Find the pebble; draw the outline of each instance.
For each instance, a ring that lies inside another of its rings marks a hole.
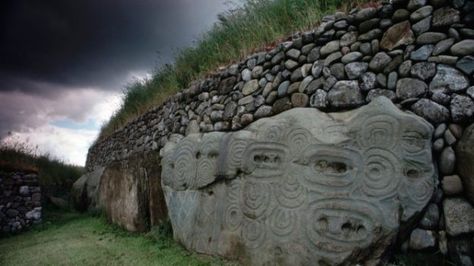
[[[421,250],[429,248],[434,248],[436,244],[436,240],[433,231],[420,229],[416,228],[418,229],[413,230],[410,236],[409,245],[410,249],[417,250]]]
[[[340,41],[338,40],[334,41],[332,41],[323,46],[320,51],[321,56],[326,56],[339,50],[340,48]]]
[[[363,56],[362,53],[358,52],[350,52],[342,57],[341,60],[342,63],[347,64],[356,61],[360,60]]]
[[[422,33],[426,32],[430,29],[431,25],[432,16],[429,16],[425,18],[416,23],[412,26],[412,30],[418,35],[422,34]]]
[[[470,75],[474,74],[474,56],[466,56],[462,58],[456,63],[456,67],[465,73],[465,74]]]
[[[271,115],[272,113],[272,106],[266,105],[261,105],[256,111],[254,115],[255,119],[258,119],[263,117],[267,117]]]
[[[452,175],[450,176],[444,176],[441,182],[444,194],[450,196],[462,193],[463,189],[461,178],[457,175]]]
[[[455,95],[452,99],[450,104],[451,116],[453,121],[457,123],[462,123],[471,120],[474,116],[474,103],[473,99],[467,96],[459,95]]]
[[[456,143],[457,139],[456,138],[449,129],[444,132],[444,138],[447,144],[447,145],[451,146]]]
[[[282,82],[279,86],[277,90],[278,94],[278,96],[285,96],[287,93],[290,83],[290,81],[286,81]]]
[[[443,201],[443,208],[445,220],[446,230],[447,234],[453,237],[461,234],[470,233],[474,233],[474,209],[469,202],[461,198],[448,198]]]
[[[339,108],[344,108],[355,107],[359,106],[365,102],[360,91],[359,85],[359,81],[338,81],[334,86],[329,92],[327,96],[329,102],[331,106]]]
[[[432,23],[433,27],[441,27],[450,26],[453,24],[460,22],[460,12],[455,9],[448,7],[444,7],[439,9],[438,9],[433,12],[433,18]]]
[[[415,113],[431,122],[436,124],[448,121],[450,117],[449,110],[445,107],[439,104],[428,99],[421,99],[411,106],[412,109]]]
[[[367,92],[370,90],[375,88],[376,80],[376,74],[375,74],[371,72],[367,72],[361,75],[361,81],[360,86],[361,90]]]
[[[371,102],[374,99],[378,97],[383,96],[393,101],[394,100],[396,99],[396,95],[394,91],[385,89],[373,89],[369,91],[366,98],[367,102]]]
[[[443,33],[437,32],[426,32],[417,37],[417,41],[416,39],[417,44],[434,44],[439,42],[447,38],[447,35]]]
[[[455,153],[452,147],[448,146],[441,151],[441,154],[439,160],[439,168],[440,172],[444,175],[452,175],[454,171],[456,160],[456,158]]]
[[[310,105],[311,107],[320,108],[325,108],[328,106],[327,93],[327,92],[321,89],[319,89],[312,95],[311,96],[310,101]]]
[[[431,15],[433,11],[433,7],[429,5],[421,7],[415,11],[410,15],[410,19],[412,22],[416,22],[427,17]]]
[[[242,93],[244,96],[249,95],[253,93],[259,89],[259,87],[258,80],[254,80],[256,79],[252,80],[251,80],[246,83],[245,84],[242,90]]]
[[[398,98],[402,99],[417,98],[422,96],[427,92],[428,88],[428,86],[422,81],[417,79],[409,78],[403,78],[399,80],[398,81],[396,87],[396,93]]]
[[[412,76],[422,80],[427,80],[431,78],[435,75],[436,71],[436,65],[435,63],[425,62],[421,62],[414,65],[413,65],[410,72]]]
[[[434,46],[430,44],[429,45],[425,45],[414,51],[410,54],[410,59],[414,60],[421,61],[427,60],[430,55],[431,55],[434,48]]]
[[[307,95],[303,93],[293,93],[291,96],[291,102],[294,108],[295,107],[306,107],[308,103],[309,98],[308,95]]]
[[[454,44],[455,40],[454,38],[450,38],[441,41],[436,44],[433,50],[433,55],[439,55],[449,50],[452,45]]]
[[[463,73],[456,69],[447,65],[439,64],[437,67],[437,71],[435,76],[430,84],[430,91],[434,92],[439,91],[443,92],[447,89],[451,92],[458,92],[463,90],[469,86],[469,81],[467,77]]]
[[[384,52],[379,52],[374,56],[370,62],[369,67],[372,71],[377,72],[381,72],[385,66],[390,63],[391,59],[391,57]]]
[[[440,138],[438,139],[436,139],[433,143],[433,150],[437,152],[441,152],[445,145],[444,143],[444,139]]]
[[[350,63],[345,66],[345,71],[349,79],[353,79],[351,80],[357,79],[364,73],[367,71],[369,65],[368,63],[360,62],[352,62],[354,63]]]

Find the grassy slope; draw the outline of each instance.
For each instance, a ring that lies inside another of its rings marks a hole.
[[[84,171],[83,167],[76,166],[67,164],[46,154],[38,154],[35,149],[30,147],[27,143],[18,142],[16,139],[11,142],[0,142],[0,171],[17,170],[31,170],[39,173],[40,178],[39,183],[48,195],[61,196],[67,196],[73,183],[82,175]]]
[[[26,265],[223,265],[221,261],[207,257],[202,257],[191,254],[167,237],[162,238],[157,241],[143,235],[126,232],[107,224],[104,219],[73,213],[49,214],[49,219],[55,221],[46,222],[47,225],[37,227],[31,231],[12,237],[0,240],[0,265],[13,265],[17,266]]]
[[[190,82],[199,78],[223,65],[236,61],[257,50],[262,50],[266,47],[270,47],[279,40],[296,32],[314,28],[324,14],[331,13],[339,6],[346,4],[344,8],[348,9],[350,5],[355,5],[366,0],[348,1],[344,0],[243,0],[244,4],[242,8],[228,12],[219,16],[219,20],[210,31],[206,33],[197,41],[195,46],[179,51],[175,57],[175,63],[171,65],[166,65],[156,71],[152,78],[144,82],[137,82],[128,86],[124,92],[122,105],[119,111],[112,116],[109,122],[102,127],[99,139],[109,136],[116,130],[122,127],[134,118],[142,114],[151,107],[161,104],[170,95],[181,89],[187,88]]]

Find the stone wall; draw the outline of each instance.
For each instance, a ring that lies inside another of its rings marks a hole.
[[[172,96],[163,104],[139,117],[106,139],[100,140],[89,149],[87,167],[89,171],[116,161],[128,160],[132,155],[161,150],[173,134],[187,135],[194,133],[238,131],[260,119],[273,116],[295,107],[312,107],[324,112],[339,112],[358,108],[369,103],[378,96],[384,96],[392,101],[400,110],[412,112],[430,122],[434,129],[432,147],[435,165],[439,173],[439,186],[419,219],[415,223],[416,229],[402,230],[398,243],[403,250],[438,250],[445,254],[449,253],[455,262],[465,264],[472,259],[474,226],[474,207],[465,198],[472,198],[472,177],[466,169],[474,161],[458,160],[466,145],[458,144],[461,138],[468,139],[473,130],[465,130],[474,120],[474,2],[465,0],[392,0],[353,10],[347,14],[339,12],[323,19],[319,27],[311,31],[300,33],[269,51],[257,53],[238,63],[222,69]]]
[[[0,235],[18,232],[27,228],[34,224],[41,222],[42,213],[41,200],[41,191],[38,180],[38,175],[35,173],[19,171],[2,171],[0,168]]]

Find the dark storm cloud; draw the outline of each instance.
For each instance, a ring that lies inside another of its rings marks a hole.
[[[129,72],[150,70],[162,62],[171,60],[173,50],[179,47],[186,46],[216,20],[216,15],[227,7],[222,0],[50,0],[46,1],[30,0],[2,1],[0,15],[0,91],[18,90],[29,93],[48,94],[53,88],[62,88],[99,87],[103,89],[120,90]],[[48,88],[37,84],[57,84]]]

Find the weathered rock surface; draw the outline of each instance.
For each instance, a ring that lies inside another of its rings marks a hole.
[[[431,152],[432,126],[417,116],[401,112],[387,98],[379,97],[366,106],[351,112],[326,114],[312,108],[296,108],[273,117],[260,119],[245,129],[231,133],[216,132],[190,135],[182,139],[168,142],[162,151],[162,182],[175,239],[189,249],[202,253],[241,259],[246,264],[261,265],[282,264],[286,265],[347,263],[355,261],[377,263],[385,249],[393,240],[401,222],[406,221],[426,206],[433,192],[435,173]]]
[[[73,184],[71,192],[74,207],[79,211],[94,210],[98,209],[99,205],[99,187],[104,169],[104,167],[99,167],[93,171],[86,174],[82,176]]]
[[[451,236],[457,236],[461,234],[474,232],[474,209],[471,204],[463,199],[459,198],[449,198],[443,201],[443,206],[445,217],[446,229],[447,233]]]
[[[99,190],[100,192],[100,206],[105,212],[107,219],[111,222],[117,224],[130,231],[147,231],[151,226],[160,224],[167,216],[167,212],[161,187],[160,168],[157,157],[149,156],[145,159],[140,156],[134,156],[123,162],[115,162],[106,167],[102,176]]]
[[[472,204],[474,204],[474,125],[472,125],[466,129],[460,141],[457,146],[456,153],[458,159],[457,166],[458,170],[463,182],[463,186],[467,197]]]

